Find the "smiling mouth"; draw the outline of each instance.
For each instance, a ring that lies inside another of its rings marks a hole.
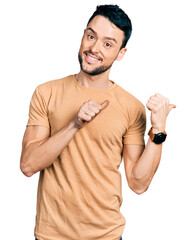
[[[95,63],[103,61],[102,60],[102,59],[88,52],[84,52],[85,54],[85,58],[88,63],[93,63],[91,64]]]

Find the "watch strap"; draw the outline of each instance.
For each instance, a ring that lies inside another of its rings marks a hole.
[[[155,136],[152,130],[152,127],[151,127],[148,133],[148,134],[150,137],[153,142]]]
[[[156,134],[153,133],[152,127],[151,127],[148,133],[148,134],[153,142],[154,139]],[[160,133],[164,133],[167,137],[167,134],[164,130],[163,132]]]

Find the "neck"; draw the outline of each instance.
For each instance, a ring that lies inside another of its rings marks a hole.
[[[85,73],[81,70],[80,71],[77,75],[76,73],[76,80],[82,85],[88,88],[94,89],[96,90],[105,89],[111,87],[113,83],[109,80],[109,72],[107,71],[101,74],[93,76]]]

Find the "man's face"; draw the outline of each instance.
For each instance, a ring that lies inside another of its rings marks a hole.
[[[80,66],[82,71],[90,75],[97,75],[102,73],[108,70],[116,59],[119,60],[125,55],[126,49],[120,49],[124,38],[124,34],[122,30],[117,27],[106,18],[102,16],[98,15],[90,22],[84,32],[78,56],[79,58]]]

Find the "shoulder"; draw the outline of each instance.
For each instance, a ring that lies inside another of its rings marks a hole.
[[[129,126],[133,126],[133,125],[138,123],[145,128],[146,118],[146,112],[144,104],[136,97],[118,85],[117,91],[118,99],[119,102],[122,107],[125,114],[129,122]]]
[[[41,84],[36,87],[37,90],[43,92],[43,93],[47,93],[49,91],[55,91],[55,90],[63,88],[69,85],[70,85],[73,80],[73,75],[69,75],[69,76],[63,78],[52,80],[49,81]]]
[[[72,84],[73,80],[73,75],[72,75],[62,78],[49,81],[41,84],[36,87],[33,94],[33,99],[39,99],[47,104],[53,99],[54,99],[58,96],[60,96],[65,93],[65,89],[68,89],[71,84]]]
[[[145,107],[141,101],[136,97],[129,92],[122,88],[121,86],[117,85],[116,92],[116,93],[118,96],[118,100],[123,103],[123,105],[128,107],[130,110],[130,107],[133,111],[134,109],[136,110],[145,108]]]
[[[36,87],[35,92],[37,94],[41,95],[44,99],[49,100],[51,99],[49,98],[65,93],[66,89],[70,89],[69,88],[73,83],[73,75],[69,75],[69,76],[63,78],[52,80],[49,81],[41,84]]]

